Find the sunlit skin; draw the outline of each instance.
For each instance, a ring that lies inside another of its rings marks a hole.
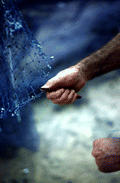
[[[75,65],[69,68],[59,72],[56,76],[49,80],[48,81],[44,86],[41,87],[45,88],[49,88],[54,91],[48,92],[46,92],[46,94],[47,98],[51,100],[54,104],[64,105],[65,104],[70,104],[74,102],[77,98],[78,94],[76,93],[81,90],[81,88],[85,85],[87,81],[116,69],[120,68],[120,33],[119,33],[106,45],[102,48],[89,56],[85,58]]]

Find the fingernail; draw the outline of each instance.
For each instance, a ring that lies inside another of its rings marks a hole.
[[[43,85],[41,88],[41,89],[44,88],[50,88],[46,85]]]

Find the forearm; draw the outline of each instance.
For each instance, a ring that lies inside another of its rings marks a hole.
[[[84,59],[77,64],[76,65],[78,68],[80,73],[81,72],[81,68],[82,70],[84,74],[85,72],[86,80],[90,80],[96,77],[117,69],[120,68],[120,33],[119,33],[106,45],[100,49]]]

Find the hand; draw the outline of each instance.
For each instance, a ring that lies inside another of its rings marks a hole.
[[[53,100],[51,101],[55,104],[63,105],[66,104],[70,104],[74,102],[77,98],[77,92],[85,85],[86,81],[84,74],[83,75],[82,71],[80,72],[79,70],[76,66],[73,66],[69,68],[59,72],[56,76],[49,80],[48,81],[44,86],[41,87],[45,88],[49,88],[54,91],[48,92],[46,92],[46,95],[48,99]]]
[[[105,173],[114,172],[120,170],[120,138],[102,138],[100,139],[96,139],[93,143],[93,149],[92,154],[94,157],[96,161],[96,163],[100,171]]]

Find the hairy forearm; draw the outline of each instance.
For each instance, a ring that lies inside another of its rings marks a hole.
[[[81,68],[84,74],[85,73],[86,80],[90,80],[96,77],[117,69],[120,68],[120,33],[118,33],[112,40],[103,47],[89,56],[82,60],[78,63],[75,65],[79,68],[79,72],[81,72]]]

